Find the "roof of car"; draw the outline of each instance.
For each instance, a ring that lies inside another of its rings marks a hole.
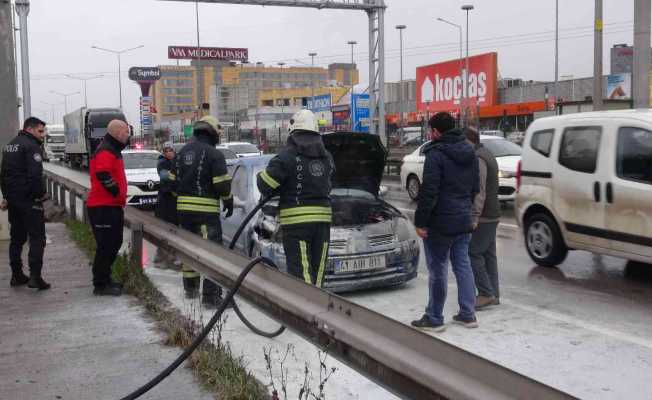
[[[266,154],[264,155],[255,156],[249,157],[245,157],[232,160],[232,165],[243,165],[250,166],[265,165],[276,155],[272,154]]]
[[[534,121],[543,121],[547,122],[560,121],[587,119],[606,118],[610,119],[615,118],[636,119],[648,122],[652,122],[652,109],[629,109],[625,110],[612,110],[577,113],[554,116],[542,118]]]
[[[146,149],[130,149],[126,150],[123,150],[122,153],[125,154],[160,154],[160,152],[156,150]]]
[[[225,142],[227,143],[222,143],[218,146],[223,146],[225,147],[231,145],[250,145],[255,146],[255,144],[247,142]]]

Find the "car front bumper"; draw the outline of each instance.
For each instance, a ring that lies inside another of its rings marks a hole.
[[[499,178],[498,200],[503,201],[511,201],[515,200],[516,194],[516,178]]]

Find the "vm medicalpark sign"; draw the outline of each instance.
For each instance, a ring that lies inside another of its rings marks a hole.
[[[206,47],[178,46],[168,46],[168,59],[211,60],[240,61],[248,61],[248,49],[244,48],[228,48]]]

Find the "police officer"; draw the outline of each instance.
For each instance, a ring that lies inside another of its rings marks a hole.
[[[231,194],[231,178],[227,172],[226,162],[223,155],[215,147],[219,142],[219,132],[221,128],[217,119],[211,116],[207,116],[202,118],[194,124],[194,140],[183,147],[175,159],[172,176],[176,181],[177,203],[177,214],[181,227],[197,234],[201,234],[203,238],[220,244],[222,243],[222,232],[220,218],[220,199],[226,212],[225,217],[230,217],[233,212],[233,198]],[[202,293],[202,304],[211,307],[216,307],[222,300],[222,288],[212,281],[205,278]],[[192,298],[197,296],[200,282],[200,275],[185,265],[182,268],[183,280],[186,297]]]
[[[257,181],[258,188],[265,197],[275,193],[280,194],[280,221],[283,233],[283,241],[288,272],[310,284],[321,288],[328,251],[332,214],[329,194],[331,189],[331,176],[334,171],[333,159],[324,146],[314,114],[308,110],[301,110],[292,117],[289,129],[291,133],[286,147],[270,161],[266,169],[258,174]]]
[[[47,290],[52,286],[41,278],[44,249],[46,244],[45,223],[43,203],[47,196],[43,178],[42,155],[42,145],[45,134],[45,123],[36,117],[29,117],[24,123],[23,129],[18,134],[3,150],[0,177],[0,186],[3,196],[1,207],[3,210],[8,209],[8,217],[10,225],[10,265],[13,273],[10,282],[11,287],[23,285],[40,290]],[[23,272],[22,256],[22,248],[29,238],[29,249],[28,260],[30,271],[29,279]]]
[[[175,152],[171,142],[166,142],[163,146],[163,153],[159,158],[157,166],[157,170],[160,180],[157,203],[155,214],[157,217],[171,224],[177,224],[176,195],[174,191],[174,183],[176,178],[172,172],[173,168],[173,160],[175,156]],[[155,263],[164,262],[168,259],[168,254],[161,249],[157,249],[157,254],[155,259]]]

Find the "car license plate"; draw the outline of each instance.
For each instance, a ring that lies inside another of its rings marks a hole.
[[[147,205],[156,204],[157,202],[157,198],[155,197],[150,197],[148,198],[140,198],[139,200],[141,205]]]
[[[375,269],[381,269],[386,267],[386,260],[385,256],[372,256],[374,257],[357,258],[353,259],[343,260],[336,261],[335,268],[335,273],[350,273],[354,272],[370,270]]]

